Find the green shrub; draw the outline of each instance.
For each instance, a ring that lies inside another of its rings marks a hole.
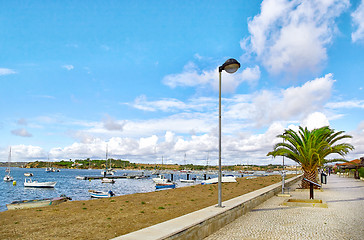
[[[364,167],[362,167],[358,170],[359,172],[359,176],[364,178]]]

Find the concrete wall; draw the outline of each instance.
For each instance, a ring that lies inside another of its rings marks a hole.
[[[281,182],[255,191],[224,202],[223,203],[223,208],[211,206],[189,214],[146,228],[118,237],[113,240],[121,240],[140,239],[147,240],[166,239],[170,240],[174,239],[185,240],[199,240],[208,236],[251,210],[258,205],[275,195],[281,192],[282,188]],[[286,180],[285,186],[288,187],[301,180],[302,175]]]

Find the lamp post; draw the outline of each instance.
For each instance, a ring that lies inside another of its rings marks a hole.
[[[240,67],[240,63],[237,60],[233,59],[228,59],[223,65],[219,66],[219,162],[218,183],[218,206],[216,207],[222,207],[222,176],[221,155],[221,73],[224,69],[227,73],[233,74],[231,73],[235,73]]]

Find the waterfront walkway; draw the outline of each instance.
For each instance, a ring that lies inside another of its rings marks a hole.
[[[275,196],[255,208],[250,212],[242,216],[205,239],[205,240],[266,239],[305,239],[309,240],[314,239],[341,239],[360,240],[364,239],[364,181],[351,178],[345,178],[335,175],[327,176],[327,184],[323,184],[323,191],[314,191],[314,198],[323,200],[328,204],[328,208],[298,207],[289,207],[279,205],[287,198]],[[309,191],[301,192],[297,191],[291,191],[292,198],[309,199]]]

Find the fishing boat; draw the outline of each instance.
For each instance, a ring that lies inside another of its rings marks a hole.
[[[42,207],[52,205],[57,205],[63,202],[65,202],[69,200],[71,200],[71,198],[61,195],[60,197],[52,198],[40,199],[30,200],[14,201],[11,203],[6,205],[9,211],[10,210],[22,209],[31,208]]]
[[[33,175],[33,173],[24,173],[24,176],[28,177],[32,177]]]
[[[100,181],[103,183],[112,183],[112,184],[116,182],[114,181],[116,180],[108,178],[104,178]]]
[[[8,166],[5,171],[7,173],[3,179],[6,182],[11,182],[13,181],[13,177],[10,175],[11,171],[10,167],[11,157],[11,146],[10,149],[8,159]]]
[[[156,185],[156,189],[161,189],[170,188],[174,189],[176,186],[174,182],[167,182],[165,183],[157,183]]]
[[[166,183],[170,181],[169,179],[165,178],[165,176],[163,175],[159,175],[155,178],[152,178],[153,181],[158,184],[159,183]]]
[[[221,182],[224,183],[233,182],[237,182],[235,176],[223,176]],[[218,183],[218,178],[211,178],[213,179],[209,179],[204,181],[203,180],[201,184],[204,185],[210,184],[214,184]]]
[[[110,190],[107,192],[93,190],[89,190],[91,197],[92,198],[107,198],[115,196],[115,194]]]
[[[28,179],[26,178],[24,182],[24,187],[28,187],[41,188],[54,188],[57,182],[44,182],[32,181],[29,177]]]

